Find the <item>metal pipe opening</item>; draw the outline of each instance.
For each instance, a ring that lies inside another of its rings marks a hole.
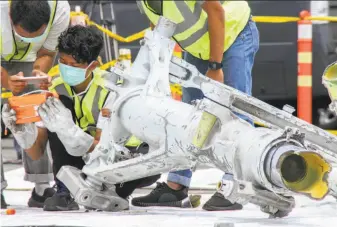
[[[292,191],[305,194],[312,198],[317,199],[322,199],[328,194],[329,190],[327,179],[328,174],[331,170],[331,167],[329,163],[325,161],[323,157],[316,153],[311,151],[302,151],[304,152],[293,153],[288,155],[281,160],[280,167],[280,172],[283,182],[286,187]]]
[[[306,176],[307,170],[307,164],[304,158],[301,156],[295,154],[291,154],[284,159],[281,166],[281,174],[283,178],[286,182],[292,183],[297,182],[301,180]]]

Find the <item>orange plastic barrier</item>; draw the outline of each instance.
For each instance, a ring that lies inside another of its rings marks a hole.
[[[307,11],[301,11],[300,16],[301,20],[298,21],[298,59],[298,69],[297,92],[297,116],[301,119],[306,121],[312,124],[312,22],[313,21],[306,19],[310,17],[310,13]]]

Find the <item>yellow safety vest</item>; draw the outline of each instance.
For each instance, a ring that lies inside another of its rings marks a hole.
[[[32,43],[16,42],[15,37],[14,30],[13,32],[9,19],[5,20],[4,17],[8,16],[9,9],[11,2],[10,0],[7,8],[1,8],[1,14],[4,14],[4,11],[7,11],[6,14],[1,16],[2,20],[1,26],[0,41],[0,52],[3,56],[2,57],[7,61],[15,60],[18,61],[24,61],[28,54],[31,50],[34,44]],[[55,17],[57,5],[57,0],[48,1],[49,5],[50,5],[51,11],[49,22],[47,26],[47,32],[49,32],[52,26]],[[6,7],[4,4],[2,7]]]
[[[107,72],[98,68],[93,71],[93,81],[90,87],[87,92],[82,99],[81,102],[77,96],[73,97],[74,103],[74,107],[76,115],[76,123],[79,127],[85,131],[88,131],[88,126],[96,127],[100,111],[104,105],[109,93],[109,92],[104,86],[104,80],[101,76]],[[75,94],[70,86],[64,83],[63,79],[59,76],[52,81],[52,85],[49,89],[51,92],[55,92],[59,95],[63,95],[68,97],[76,95]],[[143,143],[141,141],[132,135],[125,144],[125,146],[132,147],[136,147]],[[96,130],[88,132],[93,136],[96,134]]]
[[[204,60],[208,60],[210,56],[210,41],[208,31],[208,18],[207,14],[197,2],[196,0],[182,1],[175,0],[169,1],[161,1],[141,0],[141,5],[142,9],[152,23],[156,25],[160,16],[163,16],[177,24],[176,30],[173,36],[173,38],[180,46],[184,50],[196,57]],[[245,27],[251,15],[251,10],[247,2],[248,1],[220,1],[225,11],[225,29],[224,52],[233,44],[239,34]]]
[[[48,89],[52,92],[55,92],[60,95],[63,95],[69,97],[73,96],[74,106],[75,111],[76,115],[76,124],[82,129],[89,132],[93,136],[95,136],[97,130],[88,130],[89,126],[96,127],[99,115],[101,110],[104,105],[109,93],[109,92],[104,86],[104,80],[102,77],[102,75],[108,72],[101,70],[98,68],[93,71],[93,81],[88,90],[84,95],[81,101],[78,96],[74,96],[75,94],[73,90],[69,85],[64,83],[63,79],[59,76],[52,81],[52,86]]]

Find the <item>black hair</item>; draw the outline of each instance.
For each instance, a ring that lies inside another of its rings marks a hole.
[[[57,48],[60,53],[64,53],[70,55],[79,63],[90,63],[98,58],[99,54],[103,47],[103,37],[96,27],[92,26],[85,27],[80,25],[75,25],[77,26],[70,27],[59,36],[58,40],[58,44]]]
[[[49,22],[51,12],[49,4],[46,0],[33,1],[23,0],[12,0],[10,7],[10,16],[12,21],[15,26],[19,25],[25,30],[30,33],[35,32],[41,28],[45,24],[47,25]]]

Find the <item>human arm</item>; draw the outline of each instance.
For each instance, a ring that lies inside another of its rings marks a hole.
[[[1,86],[4,88],[11,90],[14,95],[15,95],[23,91],[25,88],[27,84],[28,83],[19,79],[23,77],[23,73],[21,72],[18,73],[18,74],[10,76],[5,68],[1,67]]]
[[[49,89],[48,88],[51,84],[51,79],[47,74],[52,67],[56,56],[56,52],[47,50],[47,49],[42,48],[38,51],[36,60],[34,63],[33,67],[32,76],[48,76],[48,80],[44,82],[43,82],[39,85],[40,89],[45,90]]]
[[[33,76],[38,76],[38,74],[40,71],[44,73],[48,73],[48,71],[52,68],[56,55],[56,51],[51,51],[42,47],[37,53],[37,58],[34,63],[33,68],[33,73],[32,71]]]
[[[37,110],[40,117],[44,126],[51,132],[56,133],[58,137],[62,143],[69,154],[73,156],[82,156],[88,152],[94,141],[93,137],[85,132],[73,121],[73,117],[71,111],[63,105],[63,104],[59,99],[52,97],[53,98],[48,98],[46,102],[39,106]]]
[[[48,139],[47,137],[47,133],[45,129],[38,128],[34,123],[16,124],[16,112],[10,108],[9,104],[4,104],[2,112],[2,118],[5,125],[8,129],[10,129],[13,135],[18,143],[33,160],[38,160],[43,155],[46,145]]]
[[[221,63],[222,62],[224,46],[225,28],[225,13],[224,9],[219,1],[209,0],[203,1],[198,1],[201,6],[208,16],[208,30],[210,42],[210,57],[209,61]],[[208,70],[206,75],[212,79],[220,82],[224,81],[222,68],[217,70]]]
[[[70,22],[70,6],[68,2],[69,1],[58,1],[58,5],[57,7],[55,16],[54,21],[42,48],[47,50],[50,51],[56,51],[56,47],[58,43],[58,38],[62,32],[66,30],[69,26]]]
[[[107,119],[110,118],[111,112],[108,108],[103,108],[100,113],[97,122],[97,126],[95,135],[94,140],[94,142],[90,148],[88,152],[90,153],[91,152],[95,149],[96,146],[99,142],[102,134],[102,130]],[[106,103],[106,105],[107,105],[109,101],[109,96]]]
[[[101,109],[97,122],[97,127],[93,145],[91,147],[89,151],[87,152],[92,152],[101,139],[102,131],[105,125],[108,124],[108,121],[111,115],[111,110],[114,104],[116,98],[116,94],[114,93],[109,93],[107,97],[106,101],[103,108]]]
[[[58,5],[56,11],[55,17],[51,28],[45,41],[43,45],[37,54],[37,58],[34,62],[32,76],[45,76],[53,66],[57,52],[56,47],[58,43],[58,38],[62,32],[63,32],[69,27],[70,19],[70,7],[68,1],[58,1]],[[48,83],[44,83],[40,85],[40,89],[46,89],[51,84],[49,79]]]
[[[9,78],[7,70],[1,66],[1,87],[8,89],[9,89],[9,85],[8,82]]]

